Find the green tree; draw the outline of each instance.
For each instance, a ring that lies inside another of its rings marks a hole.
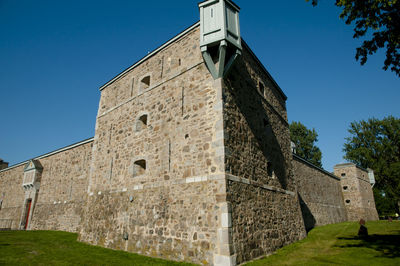
[[[352,122],[348,130],[351,136],[347,138],[343,150],[346,154],[344,158],[365,168],[370,167],[375,173],[376,183],[374,187],[376,197],[378,209],[380,205],[385,206],[385,211],[383,208],[378,210],[381,214],[387,211],[388,206],[393,206],[399,213],[400,201],[400,119],[390,116],[380,120],[372,118],[367,121]],[[392,209],[393,213],[396,210]]]
[[[343,9],[339,17],[345,20],[345,24],[354,24],[354,33],[353,38],[357,38],[371,36],[371,38],[363,41],[362,45],[356,49],[356,60],[360,60],[361,65],[366,64],[369,55],[375,54],[379,48],[386,48],[386,57],[383,68],[385,70],[389,69],[394,72],[400,77],[400,0],[336,0],[335,5]],[[318,3],[318,0],[310,0],[315,7]]]
[[[318,135],[314,128],[311,130],[307,129],[302,123],[298,122],[292,122],[289,127],[290,131],[291,140],[296,146],[296,154],[301,157],[313,164],[317,166],[322,167],[321,158],[322,158],[322,154],[319,148],[314,144],[319,140],[317,139]]]

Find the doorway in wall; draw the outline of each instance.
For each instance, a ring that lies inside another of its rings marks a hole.
[[[28,199],[26,200],[25,209],[25,216],[23,221],[25,222],[24,229],[26,230],[28,226],[29,219],[29,215],[31,210],[32,199]]]

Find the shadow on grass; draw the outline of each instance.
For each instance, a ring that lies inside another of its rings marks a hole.
[[[377,251],[381,252],[381,257],[394,258],[400,257],[400,231],[395,231],[393,234],[389,235],[372,234],[367,237],[361,238],[357,236],[353,237],[337,237],[341,240],[356,241],[354,240],[362,241],[355,244],[348,244],[344,243],[337,246],[343,248],[359,247],[363,247],[373,249]]]

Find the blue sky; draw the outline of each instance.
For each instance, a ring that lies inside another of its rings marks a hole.
[[[100,93],[98,88],[126,68],[166,41],[199,20],[198,1],[185,0],[155,1],[84,1],[0,0],[0,158],[14,164],[94,136],[95,121]],[[318,145],[322,151],[324,168],[331,172],[334,164],[344,162],[342,149],[350,122],[372,117],[381,118],[390,115],[400,117],[400,80],[394,73],[382,70],[384,56],[382,52],[371,57],[364,67],[354,60],[355,49],[362,41],[352,39],[352,29],[337,17],[341,11],[333,5],[333,1],[324,1],[316,8],[302,0],[292,1],[254,1],[236,0],[241,9],[240,18],[242,36],[266,67],[288,97],[287,102],[289,121],[300,121],[310,128],[315,128],[319,135]]]

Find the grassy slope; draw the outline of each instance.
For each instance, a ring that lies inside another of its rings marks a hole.
[[[310,231],[307,238],[278,250],[275,254],[260,260],[252,262],[246,265],[325,265],[400,265],[400,221],[395,221],[391,223],[387,221],[379,221],[375,222],[367,222],[369,237],[363,240],[357,237],[359,226],[357,222],[349,222],[318,227]]]
[[[400,265],[400,222],[379,221],[379,222],[367,222],[370,238],[363,240],[357,239],[358,223],[350,222],[319,227],[312,230],[306,239],[280,249],[277,253],[261,260],[255,261],[247,265],[321,265],[325,264],[348,265]],[[89,245],[75,241],[78,235],[66,232],[44,231],[6,231],[0,233],[0,265],[25,265],[29,264],[42,265],[152,265],[186,265],[174,262],[151,258],[121,251],[117,251]]]
[[[38,265],[190,265],[188,264],[178,263],[169,261],[151,258],[122,251],[118,251],[89,245],[76,241],[77,234],[64,232],[46,231],[2,231],[0,234],[0,265],[27,265],[31,264]]]

